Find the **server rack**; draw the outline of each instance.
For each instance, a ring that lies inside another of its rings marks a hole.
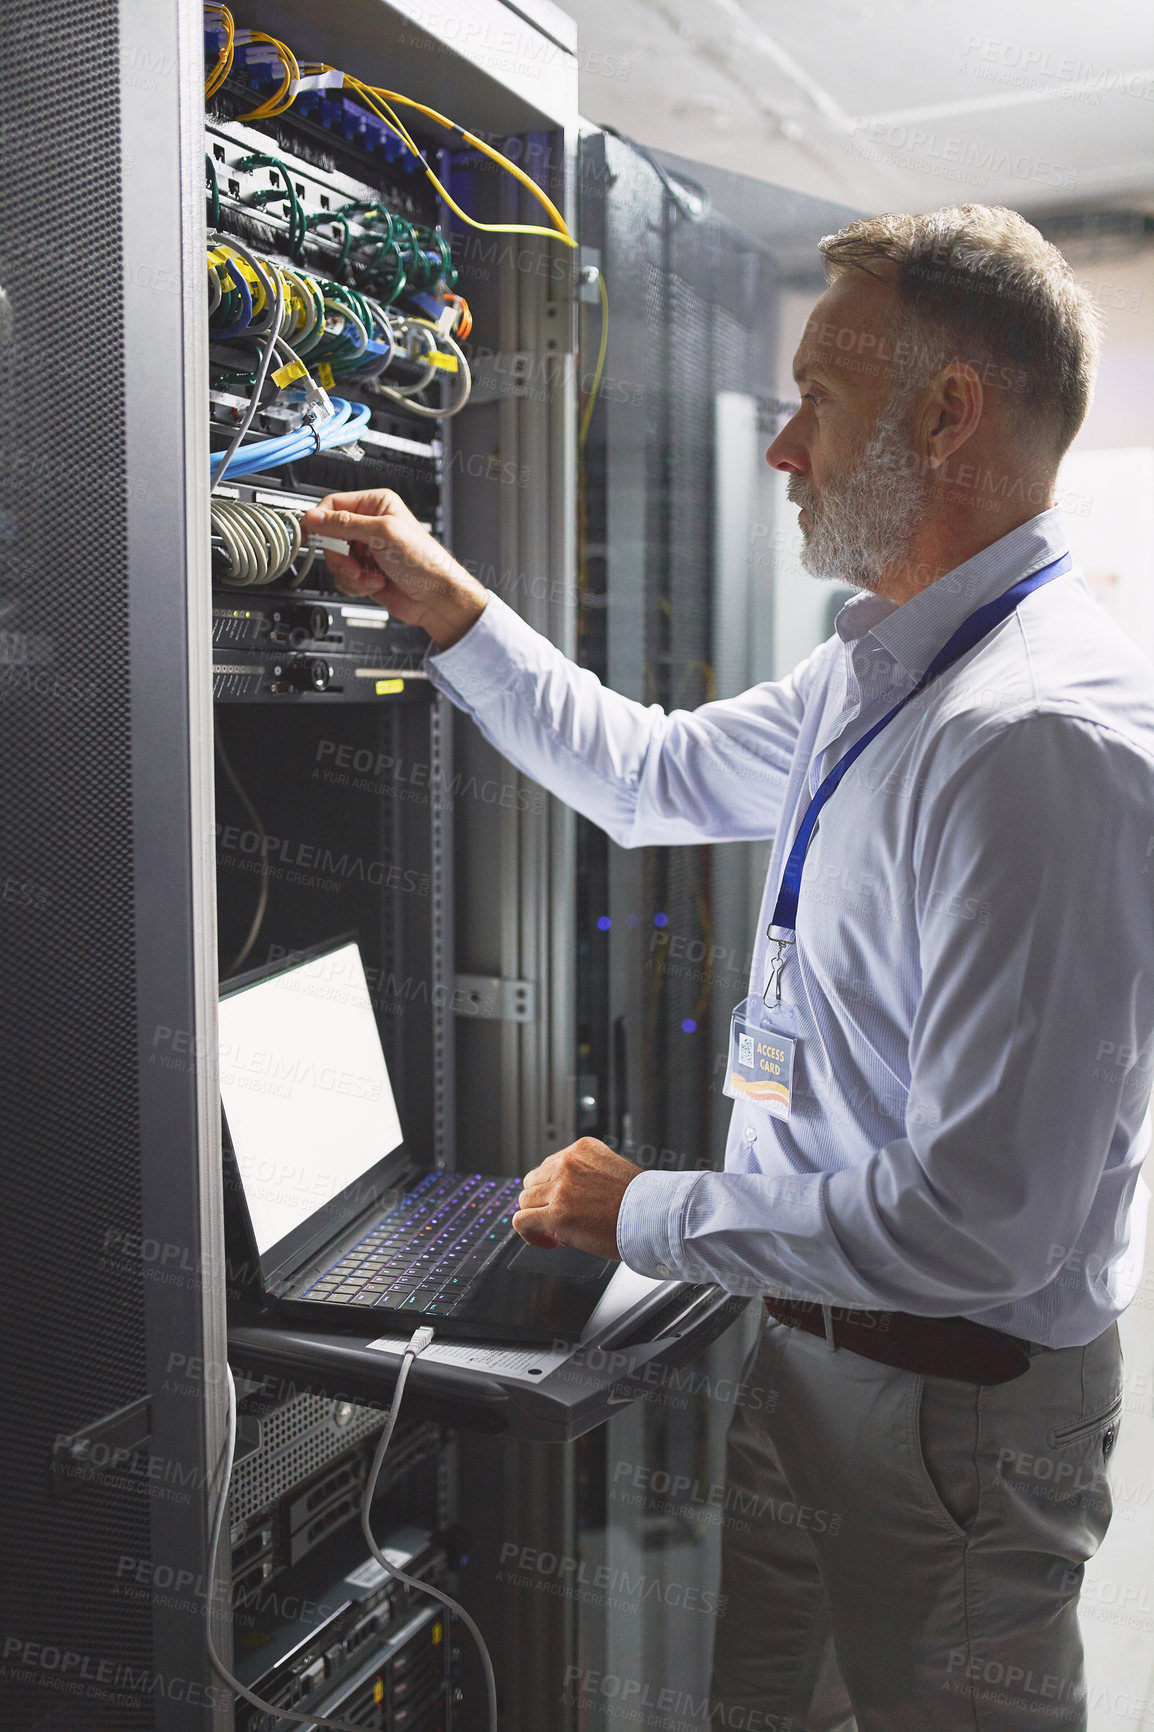
[[[214,1009],[217,970],[212,825],[221,856],[219,943],[226,969],[252,931],[255,893],[268,889],[256,944],[288,948],[316,937],[316,883],[243,871],[250,802],[266,835],[310,845],[313,819],[373,876],[333,871],[383,979],[402,982],[391,1039],[407,1088],[408,1118],[448,1164],[454,1147],[454,996],[476,1018],[506,1069],[505,1108],[529,1100],[519,1140],[499,1152],[510,1171],[567,1117],[572,976],[547,958],[569,936],[563,891],[497,947],[453,954],[453,805],[462,857],[494,841],[493,815],[453,789],[451,718],[422,691],[408,646],[394,642],[368,693],[349,699],[370,627],[339,609],[275,618],[267,597],[229,605],[210,544],[205,454],[230,394],[212,379],[204,296],[206,139],[202,7],[187,0],[76,0],[53,9],[16,5],[6,14],[0,69],[6,167],[0,309],[5,435],[2,521],[7,818],[4,906],[20,993],[7,999],[5,1120],[13,1130],[14,1348],[4,1447],[12,1523],[1,1696],[7,1725],[227,1727],[234,1714],[206,1656],[207,1539],[223,1439],[225,1286]],[[558,598],[571,560],[571,282],[567,273],[534,299],[515,258],[481,259],[495,320],[488,340],[496,383],[454,441],[378,420],[365,465],[409,436],[411,469],[437,472],[437,528],[484,567],[521,556],[552,572]],[[502,71],[401,10],[378,4],[253,3],[238,20],[377,81],[409,82],[480,132],[530,144],[569,211],[576,78],[571,25],[545,7],[543,29],[498,5],[484,7],[486,29],[514,39],[523,63]],[[266,1502],[232,1521],[240,1589],[316,1566],[343,1523],[379,1413],[321,1399],[311,1437],[296,1484],[265,1483]],[[413,1529],[414,1569],[452,1570],[452,1441],[428,1425],[398,1439],[405,1492],[385,1486],[378,1520]],[[293,799],[292,778],[325,741],[358,762],[416,763],[451,795],[408,824],[398,801],[335,799],[336,781]],[[496,812],[496,845],[518,863],[521,895],[565,881],[566,819],[516,802]],[[240,1485],[279,1428],[303,1422],[297,1392],[242,1389]],[[540,344],[548,398],[502,400],[502,356]],[[498,1021],[505,996],[490,981],[548,978],[532,1028]],[[490,464],[493,419],[506,443],[533,449],[532,473],[514,499]],[[515,218],[523,198],[446,159],[451,181],[472,175],[478,209]],[[418,1726],[381,1622],[390,1724]],[[376,1725],[383,1711],[368,1655],[357,1712]],[[452,1626],[426,1618],[411,1636],[453,1654]],[[227,1570],[214,1620],[219,1647],[230,1649]],[[508,879],[492,875],[494,923],[509,922]],[[82,350],[61,321],[61,294],[86,323]],[[321,1460],[316,1433],[344,1427],[340,1451]],[[213,647],[220,775],[213,809]],[[447,1673],[438,1714],[462,1726]],[[458,534],[454,491],[469,508],[468,534]]]
[[[262,961],[353,927],[361,940],[403,1124],[449,1168],[460,1158],[493,1171],[518,1171],[567,1139],[572,1118],[572,819],[484,749],[431,692],[419,666],[423,642],[390,625],[369,643],[370,612],[315,593],[316,567],[292,593],[215,593],[218,758],[217,841],[222,970]],[[346,152],[336,167],[365,185],[357,197],[412,201],[414,216],[444,224],[474,321],[471,402],[459,416],[429,424],[375,412],[357,466],[321,457],[294,466],[286,481],[300,491],[390,484],[465,562],[559,640],[571,639],[573,346],[573,267],[541,240],[466,231],[378,164],[379,183]],[[574,105],[571,25],[550,13],[548,36],[498,7],[485,19],[537,59],[530,74],[501,81],[383,6],[253,5],[244,18],[308,56],[399,87],[407,76],[447,111],[527,163],[571,218]],[[284,1619],[274,1640],[285,1659],[271,1670],[242,1652],[247,1633],[236,1623],[234,1651],[242,1680],[281,1703],[366,1715],[365,1725],[411,1726],[480,1727],[484,1693],[471,1644],[426,1608],[355,1605],[303,1637]],[[260,1387],[242,1403],[242,1416],[273,1430],[310,1411],[336,1454],[313,1466],[258,1510],[234,1511],[234,1602],[267,1594],[274,1605],[301,1582],[351,1581],[366,1564],[354,1519],[367,1457],[384,1418],[377,1410],[291,1391],[262,1423]],[[508,1725],[539,1724],[548,1704],[517,1660],[526,1644],[467,1568],[469,1550],[484,1556],[493,1480],[476,1496],[477,1452],[427,1420],[418,1428],[404,1472],[382,1494],[376,1529],[417,1522],[430,1552],[429,1575],[462,1590],[494,1647]],[[509,176],[494,175],[474,151],[437,151],[438,173],[456,201],[484,223],[523,224],[536,208]],[[407,1616],[413,1625],[405,1643],[432,1641],[423,1665],[445,1658],[436,1695],[420,1705],[392,1702],[398,1659],[388,1657]],[[235,121],[217,113],[209,136],[223,154],[217,181],[251,206]],[[573,1632],[534,1625],[534,1648],[554,1673]],[[277,845],[275,874],[251,870],[255,818]],[[510,1497],[525,1477],[517,1446],[504,1446],[499,1467]],[[506,575],[522,569],[546,575],[547,607]],[[292,171],[301,158],[285,121],[275,154]],[[545,1524],[562,1536],[573,1501],[549,1505]],[[301,174],[303,206],[332,192]],[[265,903],[256,942],[245,949],[260,895]],[[468,1532],[455,1520],[459,1508],[483,1512]],[[241,1708],[238,1726],[262,1727],[260,1715]]]

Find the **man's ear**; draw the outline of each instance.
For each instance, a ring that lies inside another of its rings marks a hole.
[[[923,422],[927,465],[931,469],[939,468],[972,437],[980,424],[984,409],[984,389],[976,370],[966,362],[950,362],[939,375],[924,411]]]

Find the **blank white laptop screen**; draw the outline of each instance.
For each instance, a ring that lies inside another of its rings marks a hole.
[[[221,1089],[225,1113],[259,1252],[263,1254],[396,1148],[402,1141],[401,1129],[358,948],[352,943],[221,998],[219,1009]]]

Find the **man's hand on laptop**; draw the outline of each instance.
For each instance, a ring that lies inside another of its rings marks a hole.
[[[453,559],[419,523],[398,495],[389,489],[330,494],[304,515],[304,533],[348,544],[348,554],[326,547],[325,558],[335,582],[344,593],[377,601],[403,622],[423,627],[440,650],[450,648],[468,631],[485,607],[489,592],[463,567]]]
[[[562,1244],[619,1261],[616,1232],[618,1214],[626,1187],[644,1170],[623,1158],[599,1141],[587,1137],[550,1156],[525,1176],[512,1226],[531,1245],[552,1249]]]

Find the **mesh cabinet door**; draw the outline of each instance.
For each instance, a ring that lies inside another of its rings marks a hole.
[[[231,1724],[206,1667],[204,1603],[209,1465],[219,1447],[219,1277],[215,1081],[206,943],[213,921],[201,862],[210,825],[205,430],[185,403],[203,404],[201,157],[200,8],[170,0],[5,0],[0,10],[0,452],[0,921],[4,976],[0,1023],[0,1135],[4,1148],[4,1371],[0,1455],[5,1515],[0,1724],[19,1729],[195,1728]]]

